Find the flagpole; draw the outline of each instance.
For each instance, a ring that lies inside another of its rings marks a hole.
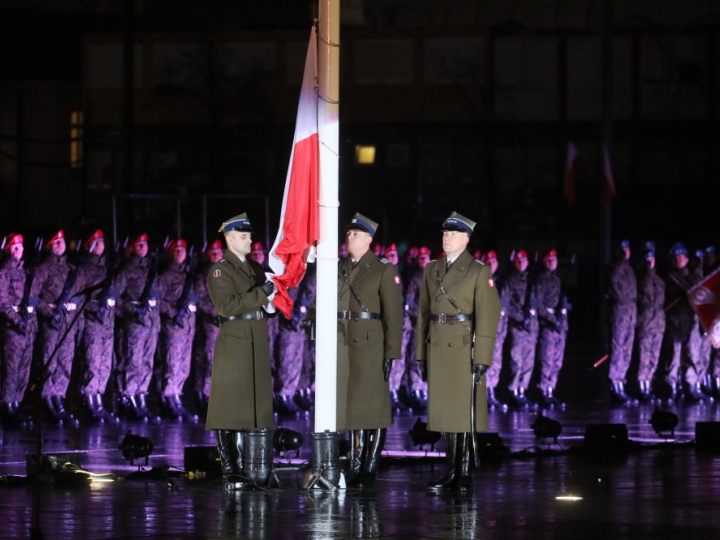
[[[338,212],[339,203],[338,188],[339,153],[339,54],[340,32],[340,0],[319,0],[318,13],[318,126],[320,169],[320,186],[319,190],[320,238],[318,244],[317,269],[316,325],[315,426],[313,436],[313,479],[305,487],[312,487],[318,485],[331,489],[339,482],[337,420],[337,314]]]

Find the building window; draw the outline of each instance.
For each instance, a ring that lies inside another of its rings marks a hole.
[[[84,113],[81,111],[74,111],[71,113],[70,136],[70,168],[81,168],[83,165],[83,141]]]
[[[361,165],[373,165],[375,162],[375,154],[376,150],[375,146],[361,145],[356,145],[355,150],[356,164]]]

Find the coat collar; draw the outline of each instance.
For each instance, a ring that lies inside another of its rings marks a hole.
[[[349,256],[341,261],[340,266],[340,278],[342,282],[343,292],[347,287],[347,285],[344,277],[346,272],[349,277],[350,281],[354,286],[362,279],[371,273],[373,265],[377,262],[377,257],[369,250],[361,258],[353,268],[351,259]]]
[[[438,260],[436,264],[436,269],[441,280],[445,288],[448,289],[454,285],[465,276],[474,260],[471,254],[466,250],[458,256],[449,269],[447,269],[447,259],[445,256]]]
[[[227,249],[224,255],[224,260],[230,264],[236,272],[239,275],[252,284],[254,284],[254,272],[247,259],[246,259],[244,264],[234,253]]]

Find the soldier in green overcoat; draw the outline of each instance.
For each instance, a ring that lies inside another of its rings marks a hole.
[[[351,441],[349,485],[371,486],[374,482],[387,428],[392,421],[388,379],[393,359],[401,358],[403,314],[403,301],[400,281],[396,268],[386,259],[379,259],[369,249],[378,224],[357,212],[346,228],[346,240],[349,256],[340,261],[338,275],[338,430],[350,430]]]
[[[209,295],[220,317],[221,325],[215,346],[206,425],[207,430],[217,430],[217,442],[226,489],[231,490],[269,484],[271,478],[273,413],[269,341],[267,326],[267,314],[265,310],[275,291],[274,282],[265,279],[265,273],[260,265],[247,258],[252,242],[252,225],[244,213],[225,222],[221,227],[228,248],[222,259],[211,267],[207,279]],[[258,449],[264,454],[252,457],[252,464],[267,463],[264,467],[247,469],[248,455]],[[261,443],[248,449],[249,439]]]
[[[470,488],[471,404],[473,372],[478,374],[480,381],[475,393],[475,431],[488,430],[486,391],[484,374],[491,364],[501,305],[489,267],[474,259],[466,249],[476,222],[454,212],[443,224],[443,257],[428,264],[424,271],[417,321],[416,358],[422,365],[428,384],[428,430],[444,432],[449,471],[443,478],[427,485],[429,491],[464,490]]]

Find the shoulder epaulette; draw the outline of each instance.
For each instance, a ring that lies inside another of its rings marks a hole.
[[[218,263],[226,262],[228,261],[224,258],[223,258],[219,260]]]
[[[482,261],[475,259],[474,261],[482,266],[486,266],[485,265]]]

